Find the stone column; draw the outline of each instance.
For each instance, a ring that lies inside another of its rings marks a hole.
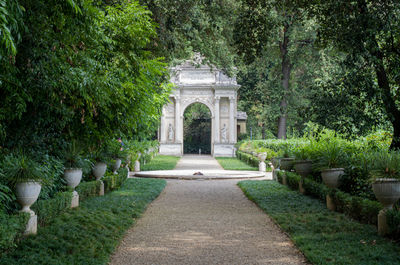
[[[161,143],[165,143],[166,141],[166,135],[165,118],[166,114],[165,105],[162,109],[162,113],[160,127],[160,132],[159,130],[160,137],[160,141]]]
[[[215,134],[214,141],[215,143],[219,143],[220,141],[220,98],[221,97],[217,96],[215,98]]]
[[[230,143],[235,143],[235,138],[234,140],[235,132],[235,127],[234,119],[235,105],[235,98],[233,97],[229,97],[230,102],[229,119],[229,137]]]
[[[180,127],[181,125],[180,108],[180,98],[179,96],[175,96],[175,143],[181,143],[181,131]]]

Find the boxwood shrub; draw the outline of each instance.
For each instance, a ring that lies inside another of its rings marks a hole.
[[[32,206],[32,210],[36,213],[38,217],[38,221],[39,225],[43,226],[48,224],[57,216],[63,212],[70,208],[71,204],[72,196],[72,192],[68,191],[69,192],[60,192],[56,194],[53,198],[45,200],[39,200]]]
[[[29,214],[25,213],[21,213],[14,215],[9,215],[0,211],[0,253],[3,253],[10,249],[16,247],[17,243],[22,236],[23,231],[24,232],[27,222],[29,218]]]
[[[377,225],[377,217],[380,210],[384,208],[379,202],[352,195],[335,189],[330,189],[323,184],[305,177],[303,185],[306,194],[319,199],[325,201],[328,194],[332,197],[336,206],[336,211],[341,212],[354,219],[364,223]],[[278,171],[278,181],[282,183],[282,177],[285,176],[289,187],[294,190],[298,190],[300,180],[300,176],[292,172]],[[400,215],[392,214],[391,221],[392,222],[391,226],[394,231],[400,232]],[[397,224],[397,230],[395,229]]]

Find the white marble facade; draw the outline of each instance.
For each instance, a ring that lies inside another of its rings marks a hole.
[[[212,118],[211,124],[212,128],[211,151],[213,156],[224,156],[229,157],[234,156],[234,145],[237,140],[236,130],[237,122],[236,114],[237,110],[237,90],[240,86],[237,83],[235,77],[231,78],[226,75],[220,70],[201,63],[201,59],[198,58],[194,60],[189,60],[178,66],[171,68],[171,82],[175,84],[175,89],[170,96],[170,102],[163,107],[161,122],[159,133],[160,149],[160,154],[175,155],[179,156],[183,155],[183,114],[186,108],[190,105],[197,102],[206,105],[210,110]]]

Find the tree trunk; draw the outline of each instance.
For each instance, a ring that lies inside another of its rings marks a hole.
[[[287,135],[286,136],[287,128],[287,98],[289,91],[289,83],[291,71],[292,65],[291,67],[290,59],[288,55],[288,47],[289,41],[288,30],[289,26],[285,24],[283,31],[284,31],[283,40],[280,44],[280,50],[282,58],[282,83],[283,97],[280,104],[280,116],[278,122],[278,139],[286,139]]]
[[[378,84],[381,89],[383,93],[383,100],[385,105],[385,109],[388,116],[392,124],[393,128],[393,139],[390,148],[391,150],[400,149],[400,112],[396,105],[396,104],[391,94],[389,81],[386,72],[383,62],[383,55],[381,51],[376,52],[377,62],[375,68],[376,73],[378,81]]]
[[[266,133],[265,126],[266,125],[262,124],[261,131],[262,135],[262,139],[266,139]]]

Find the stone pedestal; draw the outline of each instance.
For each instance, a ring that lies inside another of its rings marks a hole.
[[[37,234],[37,215],[32,211],[30,211],[30,217],[27,223],[26,228],[24,232],[24,235],[33,235]]]
[[[335,211],[336,210],[336,206],[331,196],[330,195],[326,195],[326,204],[328,209],[332,211]]]
[[[282,178],[282,183],[283,185],[287,185],[287,180],[286,175],[283,175]]]
[[[262,172],[266,172],[266,166],[265,162],[261,161],[259,164],[259,171]]]
[[[137,161],[135,161],[134,168],[134,172],[140,172],[140,163],[137,159]]]
[[[301,178],[299,184],[299,191],[301,194],[305,194],[305,190],[303,186],[304,180],[305,179]]]
[[[73,191],[73,193],[71,203],[71,208],[74,208],[79,206],[79,194],[75,191]]]
[[[104,182],[100,180],[101,185],[100,183],[99,197],[100,196],[104,196]]]
[[[273,169],[272,173],[273,177],[273,180],[278,180],[278,172],[281,170],[277,168],[278,169]]]
[[[216,157],[233,157],[234,155],[234,144],[227,144],[229,143],[219,144],[215,143],[214,146],[214,151],[213,156]]]
[[[382,236],[384,236],[388,234],[389,232],[389,228],[387,222],[387,214],[386,209],[383,209],[379,212],[378,217],[378,234]]]

